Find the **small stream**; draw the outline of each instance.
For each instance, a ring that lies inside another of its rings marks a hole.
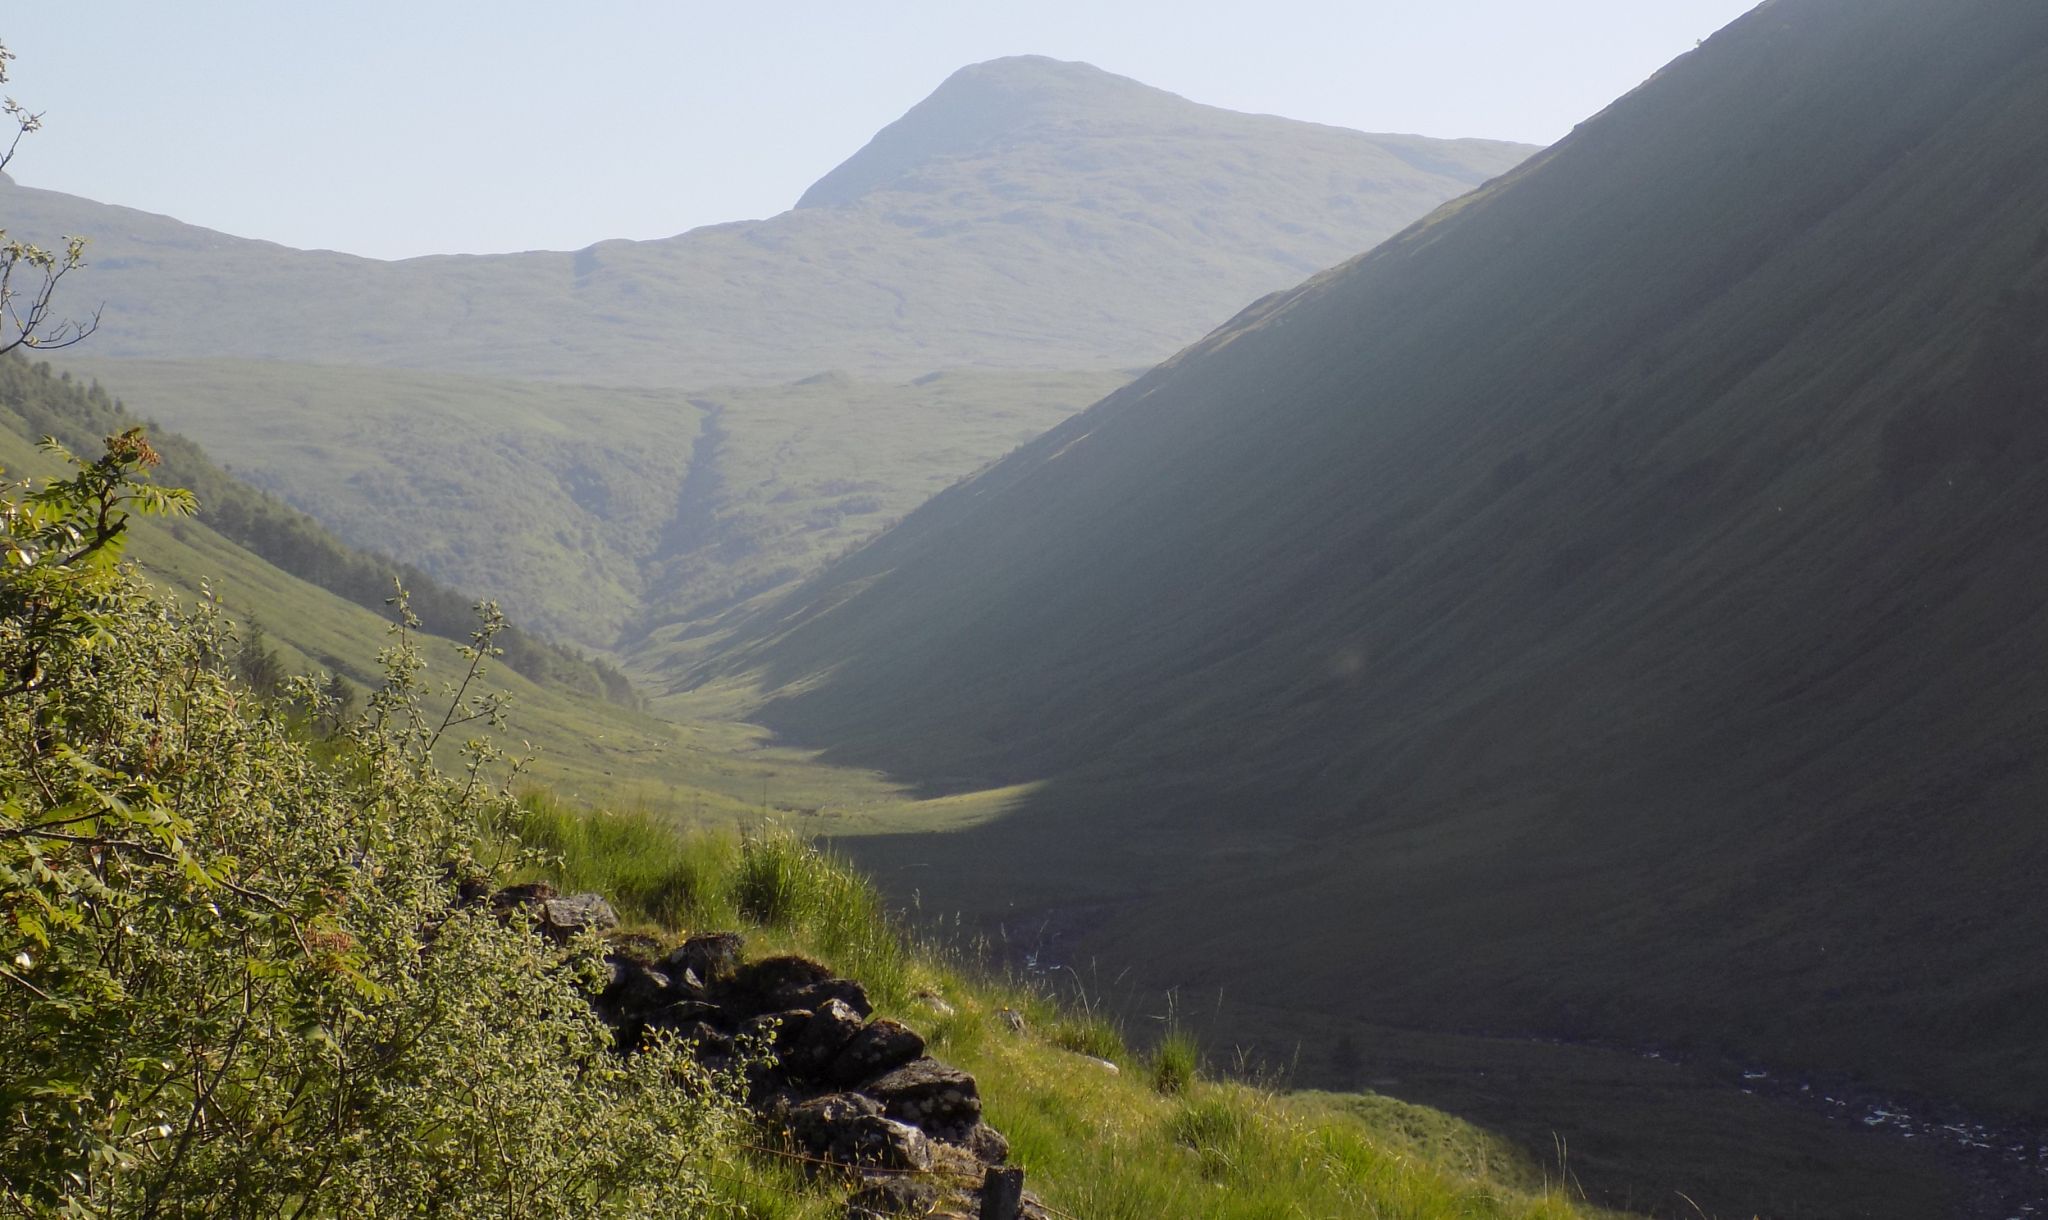
[[[1981,1203],[1972,1214],[1985,1220],[2029,1220],[2048,1216],[2048,1127],[1986,1121],[1952,1105],[1910,1102],[1857,1087],[1754,1067],[1738,1069],[1730,1080],[1745,1093],[1816,1111],[1844,1124],[1853,1124],[1920,1145],[1932,1145],[1960,1165],[1981,1190]],[[1646,1058],[1666,1058],[1656,1052],[1645,1052]]]
[[[1662,1051],[1552,1038],[1531,1038],[1526,1041],[1631,1055],[1685,1069],[1746,1094],[1813,1113],[1843,1127],[1857,1127],[1935,1151],[1967,1187],[1970,1198],[1967,1215],[1949,1220],[2048,1220],[2048,1125],[1993,1121],[1951,1104],[1904,1099],[1843,1082],[1798,1072],[1703,1062]],[[1094,912],[1077,910],[1043,915],[1025,937],[1008,941],[1012,961],[1028,974],[1048,978],[1070,970],[1059,949],[1076,926],[1085,926]]]

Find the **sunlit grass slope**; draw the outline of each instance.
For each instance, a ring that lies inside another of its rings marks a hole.
[[[1527,1160],[1483,1133],[1446,1116],[1386,1099],[1293,1095],[1161,1069],[1168,1049],[1133,1050],[1103,1017],[1058,1001],[1049,985],[995,981],[961,964],[959,956],[910,943],[891,925],[871,884],[788,833],[682,835],[657,819],[570,810],[540,795],[526,801],[520,839],[559,856],[550,875],[562,885],[601,890],[655,933],[743,928],[752,952],[805,952],[864,983],[882,1011],[926,1033],[934,1054],[975,1074],[992,1123],[1008,1135],[1031,1188],[1064,1213],[1093,1220],[1156,1220],[1160,1217],[1341,1219],[1377,1216],[1415,1219],[1590,1216]],[[843,1213],[835,1199],[768,1159],[747,1163],[726,1184],[731,1217],[819,1220]],[[1005,1009],[1024,1016],[1023,1033],[1001,1017]]]

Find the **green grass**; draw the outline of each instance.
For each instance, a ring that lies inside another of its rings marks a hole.
[[[1085,1006],[1079,1012],[1064,1008],[1052,1017],[1043,1030],[1044,1039],[1050,1045],[1096,1059],[1121,1065],[1131,1060],[1120,1024],[1101,1012],[1088,1010]],[[1068,1005],[1078,1003],[1074,997],[1068,996]]]
[[[935,1054],[976,1074],[991,1122],[1006,1133],[1030,1186],[1056,1208],[1092,1220],[1155,1220],[1159,1217],[1448,1218],[1521,1217],[1554,1220],[1593,1215],[1503,1143],[1447,1116],[1389,1102],[1368,1107],[1201,1077],[1191,1037],[1176,1035],[1148,1058],[1133,1054],[1101,1014],[1071,1008],[1045,987],[992,978],[956,956],[908,938],[888,918],[874,885],[787,831],[682,833],[652,817],[576,810],[538,792],[524,800],[517,828],[521,842],[559,858],[547,874],[563,886],[607,892],[641,935],[738,928],[748,934],[750,952],[802,951],[863,982],[882,1011],[924,1032]],[[741,1157],[723,1171],[727,1216],[779,1220],[835,1216],[833,1197],[768,1159]],[[1175,1087],[1161,1091],[1141,1065],[1170,1059]],[[1005,1009],[1024,1015],[1021,1033],[1002,1017]]]
[[[1148,1076],[1154,1089],[1165,1096],[1185,1093],[1199,1072],[1201,1063],[1201,1050],[1198,1040],[1190,1031],[1175,1025],[1170,1027],[1152,1049],[1146,1065]]]

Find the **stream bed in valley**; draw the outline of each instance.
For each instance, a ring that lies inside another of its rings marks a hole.
[[[2048,1124],[1990,1118],[1950,1104],[1904,1098],[1845,1081],[1773,1067],[1689,1059],[1670,1052],[1554,1039],[1398,1028],[1216,997],[1179,994],[1170,1002],[1178,1017],[1202,1029],[1212,1063],[1245,1062],[1289,1086],[1375,1092],[1442,1109],[1499,1134],[1523,1149],[1542,1175],[1601,1205],[1659,1217],[1735,1220],[2048,1220]],[[1169,1005],[1161,991],[1103,966],[1068,961],[1062,947],[1094,921],[1093,911],[1075,909],[1027,927],[1011,927],[1001,941],[1015,966],[1119,1011],[1138,1041]]]

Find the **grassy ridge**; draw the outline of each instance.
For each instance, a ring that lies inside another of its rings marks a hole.
[[[538,682],[496,663],[488,679],[511,696],[508,727],[499,737],[518,754],[532,756],[532,775],[572,800],[654,811],[701,824],[732,826],[778,815],[824,828],[900,829],[977,821],[999,811],[1015,794],[996,793],[929,803],[872,773],[824,765],[807,752],[777,746],[762,729],[730,718],[725,707],[702,702],[687,716],[661,718],[560,686]],[[389,642],[390,618],[301,579],[210,528],[204,500],[197,518],[177,522],[135,521],[130,555],[166,594],[187,602],[206,596],[218,598],[234,622],[263,626],[268,643],[291,673],[338,673],[364,689],[378,681],[376,657]],[[57,466],[19,426],[0,426],[0,465],[10,477],[49,476]],[[453,640],[432,637],[423,644],[433,681],[448,678],[456,669]]]
[[[811,955],[865,984],[880,1010],[925,1031],[935,1054],[972,1072],[980,1083],[990,1121],[1006,1133],[1033,1189],[1061,1211],[1093,1220],[1156,1220],[1160,1216],[1229,1218],[1508,1217],[1555,1220],[1588,1214],[1508,1146],[1444,1115],[1377,1097],[1297,1096],[1189,1075],[1185,1048],[1128,1049],[1114,1025],[1061,1004],[1046,987],[988,980],[949,955],[908,942],[890,922],[879,894],[866,880],[786,832],[681,834],[656,818],[585,812],[535,794],[525,801],[519,838],[560,857],[551,875],[560,885],[606,891],[625,912],[656,931],[744,928],[753,952],[790,951]],[[819,1220],[836,1213],[834,1201],[769,1160],[749,1162],[725,1183],[730,1217]],[[1005,1009],[1024,1014],[1026,1031],[1017,1034],[998,1016]],[[1113,1060],[1114,1073],[1083,1054]]]

